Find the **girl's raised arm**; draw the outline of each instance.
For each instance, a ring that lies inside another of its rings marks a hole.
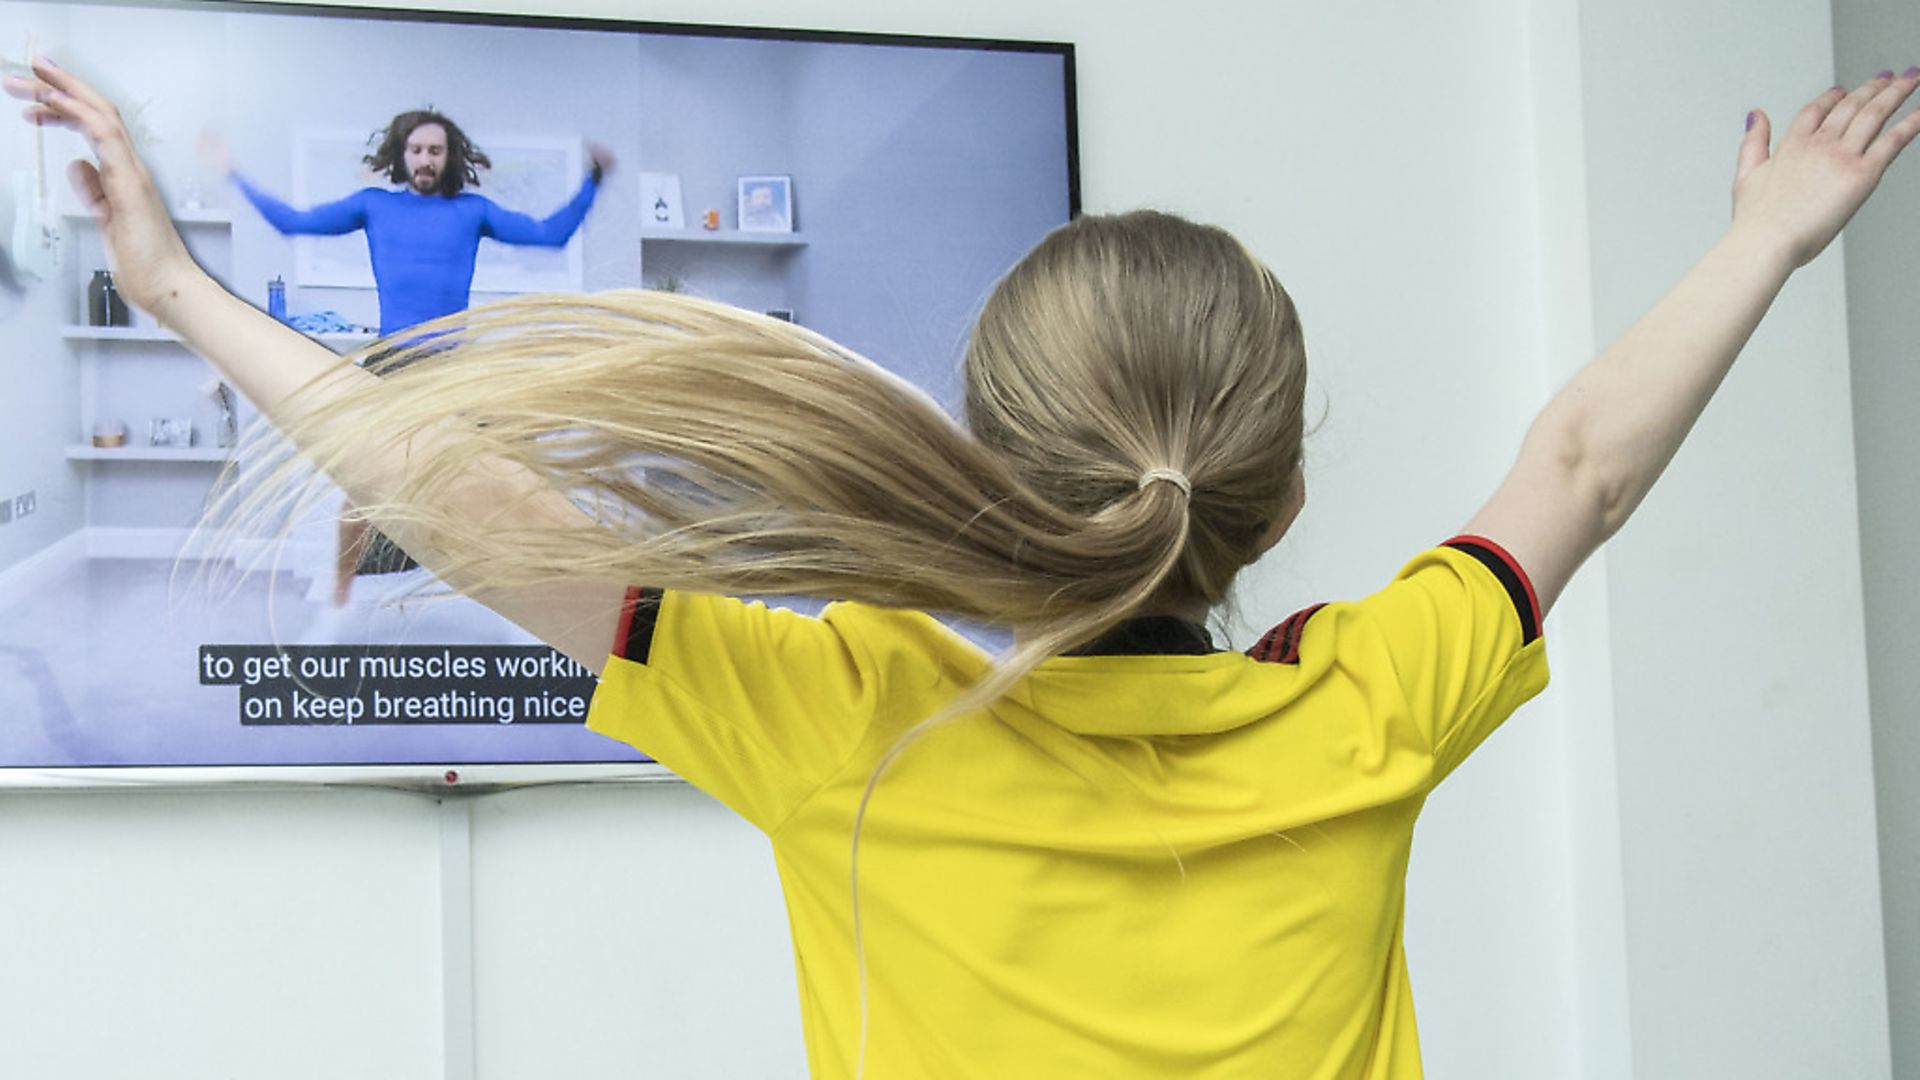
[[[377,378],[229,293],[194,262],[177,233],[147,169],[135,152],[118,110],[92,86],[43,57],[32,61],[33,78],[10,76],[4,81],[7,94],[33,102],[23,113],[30,122],[62,125],[84,134],[99,164],[76,160],[69,168],[70,180],[101,231],[116,284],[129,301],[151,313],[242,391],[270,420],[281,417],[298,391],[301,408],[379,392]],[[532,589],[465,591],[596,672],[604,662],[625,591],[618,583],[583,582]],[[594,528],[596,524],[560,493],[518,466],[482,460],[447,490],[448,508],[496,528]],[[404,476],[413,453],[393,453],[369,432],[367,455],[338,463],[330,475],[357,505],[379,505]],[[420,540],[402,532],[395,539],[431,570],[447,561]],[[460,439],[458,427],[450,425],[434,438]],[[458,575],[446,579],[456,588],[464,587]]]
[[[1822,251],[1871,193],[1890,164],[1920,130],[1920,111],[1887,128],[1887,121],[1920,83],[1920,67],[1897,77],[1888,71],[1848,93],[1837,86],[1805,106],[1770,153],[1770,124],[1763,112],[1753,112],[1740,148],[1733,192],[1734,220],[1724,236],[1662,301],[1574,377],[1547,405],[1531,427],[1512,471],[1464,531],[1496,541],[1510,552],[1531,577],[1544,615],[1579,565],[1625,522],[1663,471],[1790,274]]]

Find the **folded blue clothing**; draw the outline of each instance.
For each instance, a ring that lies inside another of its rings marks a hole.
[[[314,334],[321,333],[371,333],[370,328],[349,322],[335,310],[290,315],[287,320],[288,324],[304,333]]]

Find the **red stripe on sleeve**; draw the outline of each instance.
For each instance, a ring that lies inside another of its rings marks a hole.
[[[1247,651],[1247,655],[1258,661],[1292,664],[1299,661],[1299,639],[1304,633],[1304,627],[1313,614],[1326,605],[1322,602],[1294,613],[1266,633]]]
[[[1507,550],[1497,543],[1485,537],[1471,534],[1463,534],[1446,540],[1441,546],[1445,546],[1458,542],[1463,542],[1480,545],[1495,554],[1512,570],[1523,586],[1532,612],[1534,627],[1540,627],[1542,620],[1541,607],[1534,587],[1524,568]]]
[[[630,586],[626,591],[610,652],[625,658],[635,614],[635,610],[640,598],[641,590],[640,586]]]
[[[1326,603],[1320,603],[1303,610],[1295,616],[1297,623],[1289,632],[1286,649],[1280,659],[1282,663],[1297,664],[1300,659],[1300,650],[1304,634],[1305,627],[1312,617]]]

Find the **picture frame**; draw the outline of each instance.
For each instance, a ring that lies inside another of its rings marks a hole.
[[[194,439],[194,426],[191,419],[183,418],[153,417],[150,424],[149,445],[154,447],[183,449],[192,447]]]
[[[685,228],[681,183],[678,174],[644,172],[640,174],[641,196],[641,228],[648,231],[679,231]]]
[[[792,181],[790,176],[743,176],[738,179],[738,228],[743,232],[789,233],[793,231]]]

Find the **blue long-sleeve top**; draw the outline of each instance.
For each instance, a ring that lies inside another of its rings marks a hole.
[[[510,244],[564,247],[584,220],[597,192],[598,178],[590,174],[570,202],[543,220],[505,209],[482,195],[466,192],[452,197],[420,194],[414,191],[365,188],[339,200],[302,210],[291,207],[235,172],[230,175],[243,194],[282,235],[336,235],[362,230],[366,233],[380,308],[380,332],[385,335],[468,307],[479,242],[485,236]]]

